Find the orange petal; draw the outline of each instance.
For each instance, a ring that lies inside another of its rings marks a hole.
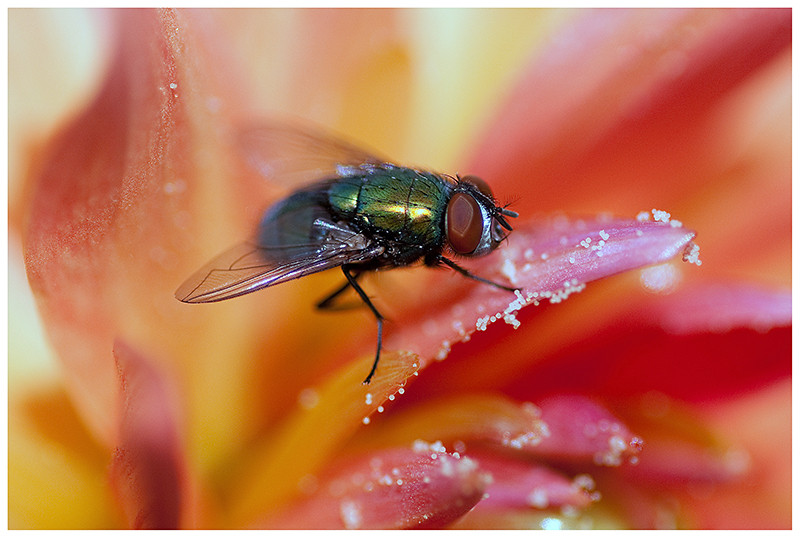
[[[516,448],[541,442],[547,436],[547,426],[541,419],[539,409],[529,403],[518,403],[500,395],[465,394],[445,399],[428,400],[412,408],[406,408],[375,421],[370,429],[362,431],[354,442],[354,450],[409,443],[417,439],[435,439],[443,441],[449,446],[459,442],[483,441]]]
[[[255,334],[246,313],[193,310],[173,298],[174,289],[216,245],[239,240],[245,214],[258,202],[245,178],[226,182],[237,173],[235,158],[221,137],[238,102],[232,95],[233,81],[220,80],[227,71],[210,52],[213,40],[208,25],[194,24],[202,13],[146,10],[112,11],[115,42],[108,73],[96,99],[49,143],[36,167],[35,184],[24,247],[27,275],[51,341],[62,363],[67,389],[95,436],[111,447],[116,427],[116,369],[110,357],[114,338],[121,334],[154,350],[161,361],[174,361],[186,375],[193,408],[216,416],[197,427],[201,438],[209,429],[238,430],[241,415],[230,392],[241,387],[240,380],[226,384],[208,373],[219,370],[220,357],[229,357],[226,367],[234,378],[239,365],[232,359],[249,360],[241,351]],[[217,448],[206,445],[200,457],[212,460]]]

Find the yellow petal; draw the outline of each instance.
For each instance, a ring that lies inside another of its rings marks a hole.
[[[381,406],[389,396],[398,392],[418,369],[417,356],[401,352],[387,352],[382,355],[379,367],[370,385],[361,384],[371,365],[373,356],[366,356],[349,364],[335,373],[321,387],[308,389],[301,395],[301,407],[292,413],[279,431],[265,436],[265,442],[239,461],[242,471],[233,474],[228,485],[233,489],[225,494],[232,497],[232,511],[229,526],[240,527],[258,518],[298,492],[298,485],[304,477],[314,472],[330,459],[334,451],[359,428],[368,428],[370,414]]]

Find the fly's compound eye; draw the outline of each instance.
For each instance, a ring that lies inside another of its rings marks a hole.
[[[474,186],[483,194],[489,198],[490,200],[494,199],[492,191],[489,185],[481,178],[477,176],[471,175],[460,177],[461,180]]]
[[[469,254],[476,250],[482,238],[484,222],[482,211],[477,201],[472,195],[462,192],[457,192],[451,198],[448,203],[446,215],[446,228],[447,240],[455,252],[459,254]]]

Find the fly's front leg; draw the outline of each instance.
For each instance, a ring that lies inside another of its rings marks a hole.
[[[520,289],[518,288],[510,287],[478,276],[470,272],[466,269],[460,266],[453,261],[441,255],[438,260],[455,270],[462,275],[466,277],[498,288],[507,291],[514,292]]]

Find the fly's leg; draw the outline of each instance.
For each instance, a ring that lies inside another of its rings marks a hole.
[[[316,308],[324,310],[344,310],[356,305],[348,305],[346,306],[333,304],[335,299],[352,286],[349,280],[348,280],[339,288],[316,304]],[[358,278],[361,273],[356,273],[353,277],[354,280]]]
[[[460,266],[450,259],[440,256],[439,260],[465,277],[493,286],[506,291],[514,292],[520,289],[518,288],[510,287],[478,276],[470,272],[466,269]]]
[[[357,282],[358,273],[354,276],[350,271],[348,267],[343,265],[342,270],[348,281],[348,285],[352,287],[358,294],[362,300],[370,309],[373,313],[377,321],[378,326],[377,343],[377,348],[375,358],[371,369],[363,383],[369,384],[376,370],[379,361],[382,344],[382,331],[384,318],[372,303],[367,295]],[[346,289],[347,285],[337,291],[326,299],[321,303],[327,303]]]

